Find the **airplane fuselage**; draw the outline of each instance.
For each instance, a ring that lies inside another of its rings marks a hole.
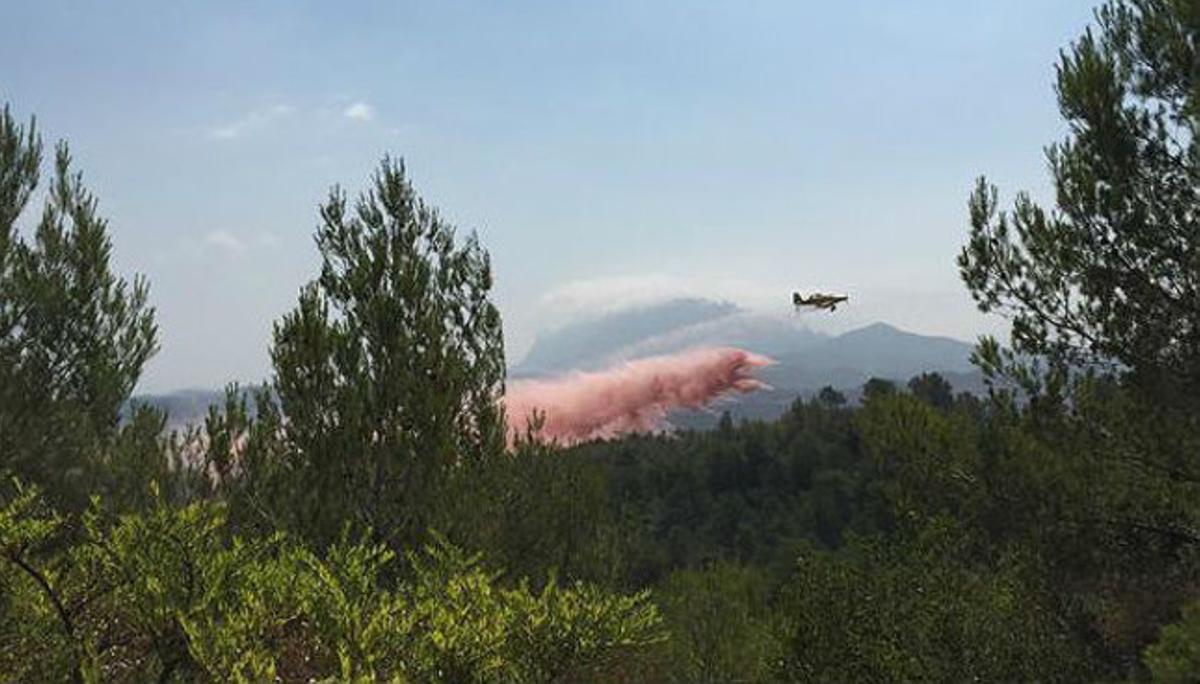
[[[793,305],[798,308],[804,306],[835,311],[837,304],[848,301],[848,296],[838,295],[829,295],[820,293],[816,293],[806,298],[799,293],[793,293]]]

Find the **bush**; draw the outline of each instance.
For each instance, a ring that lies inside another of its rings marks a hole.
[[[148,512],[107,518],[96,501],[78,530],[51,510],[37,490],[16,485],[0,510],[0,545],[6,562],[0,576],[6,589],[0,623],[0,665],[19,679],[46,677],[84,681],[139,681],[177,677],[235,681],[335,679],[341,681],[549,682],[601,678],[663,639],[658,612],[646,593],[622,595],[582,582],[564,586],[552,579],[535,593],[526,581],[508,587],[475,556],[439,538],[419,552],[408,553],[408,567],[391,573],[395,555],[384,546],[341,539],[320,556],[280,534],[248,538],[230,536],[223,506],[202,502],[179,508],[160,502]]]

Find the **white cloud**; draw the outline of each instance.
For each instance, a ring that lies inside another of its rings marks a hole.
[[[208,232],[203,238],[203,243],[208,246],[224,252],[230,255],[239,255],[245,252],[247,248],[246,244],[237,236],[226,230],[220,229]]]
[[[372,120],[375,115],[375,110],[371,105],[365,102],[360,101],[352,104],[343,110],[343,115],[347,118],[359,122],[364,122]]]
[[[270,107],[253,110],[240,118],[227,124],[210,129],[209,134],[211,138],[220,140],[233,139],[260,128],[294,113],[294,108],[285,104],[279,104]]]

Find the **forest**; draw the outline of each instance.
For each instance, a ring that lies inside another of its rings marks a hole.
[[[855,403],[831,387],[796,403],[776,422],[722,420],[715,430],[636,435],[564,445],[537,439],[537,424],[510,425],[503,408],[506,360],[488,252],[473,235],[461,235],[419,196],[401,160],[385,158],[361,194],[334,189],[321,205],[314,238],[321,265],[269,340],[272,375],[262,386],[231,386],[203,423],[182,433],[167,431],[168,415],[146,404],[125,409],[159,340],[150,282],[115,273],[108,225],[63,142],[47,153],[34,121],[3,108],[0,136],[0,681],[593,682],[1199,681],[1200,677],[1200,96],[1200,6],[1191,0],[1114,0],[1096,10],[1095,26],[1062,50],[1055,87],[1067,135],[1045,150],[1055,206],[1043,207],[1023,192],[1002,209],[997,188],[981,177],[968,201],[958,269],[977,306],[1012,323],[1010,339],[981,338],[972,359],[988,381],[988,396],[961,393],[932,371],[901,382],[873,378]]]

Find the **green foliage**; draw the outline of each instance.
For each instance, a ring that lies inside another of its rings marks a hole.
[[[644,586],[658,583],[677,568],[700,569],[717,560],[768,567],[772,573],[787,573],[798,547],[810,539],[836,548],[847,530],[871,531],[889,525],[888,514],[871,481],[872,467],[861,446],[852,411],[818,399],[797,403],[776,423],[748,423],[711,432],[685,432],[672,437],[630,437],[614,442],[583,445],[563,451],[561,459],[584,462],[572,468],[598,467],[607,486],[607,518],[616,524],[621,545],[613,551],[623,567],[623,585]]]
[[[832,408],[836,408],[844,406],[847,402],[845,395],[830,386],[824,386],[818,393],[817,397],[820,402],[825,405]]]
[[[981,458],[977,444],[979,426],[973,417],[963,412],[946,413],[913,396],[898,394],[881,394],[868,399],[857,418],[864,444],[879,468],[879,484],[899,520],[908,521],[942,515],[966,516],[969,512],[965,506],[977,488]]]
[[[970,542],[950,522],[937,520],[908,540],[856,539],[840,553],[812,550],[801,555],[797,570],[779,603],[786,626],[786,653],[777,676],[787,681],[1081,681],[1088,671],[1078,644],[1058,624],[1045,596],[1028,579],[1019,557],[1002,556],[989,563],[976,558]]]
[[[1169,423],[1150,420],[1132,397],[1111,382],[1079,382],[1071,412],[1048,415],[1034,406],[1022,411],[996,403],[981,417],[968,404],[960,404],[948,413],[903,395],[870,401],[857,417],[867,449],[879,465],[877,486],[904,529],[918,529],[941,517],[954,518],[984,556],[995,549],[1021,548],[1055,596],[1055,614],[1077,637],[1090,643],[1094,659],[1123,677],[1132,661],[1190,592],[1196,578],[1194,531],[1200,504],[1192,463],[1182,453],[1162,450],[1163,445],[1190,446]],[[1170,471],[1165,454],[1178,453]]]
[[[280,495],[262,503],[275,506],[272,515],[287,528],[325,545],[335,539],[345,521],[400,546],[422,538],[431,509],[441,497],[447,471],[501,454],[505,446],[504,419],[498,403],[505,370],[499,313],[488,298],[492,280],[489,258],[473,236],[456,246],[454,230],[417,196],[400,164],[384,160],[370,188],[350,209],[345,194],[335,189],[322,209],[316,240],[322,259],[321,276],[302,290],[297,308],[277,323],[271,354],[275,370],[273,386],[284,420],[278,426],[282,451],[275,458],[287,464],[250,477],[283,479],[273,486]]]
[[[302,549],[288,544],[279,536],[256,540],[235,539],[202,562],[206,589],[197,607],[180,617],[179,624],[185,636],[189,653],[198,668],[217,681],[255,682],[279,678],[290,680],[305,678],[331,666],[329,653],[306,636],[300,601],[309,594],[301,580]]]
[[[1196,388],[1200,375],[1200,234],[1195,214],[1200,194],[1200,147],[1197,143],[1200,14],[1194,2],[1171,0],[1113,0],[1097,10],[1097,30],[1087,32],[1063,53],[1057,71],[1058,105],[1071,133],[1047,152],[1057,207],[1049,212],[1021,193],[1011,212],[999,212],[997,191],[981,179],[971,199],[971,238],[958,259],[963,278],[982,310],[1002,312],[1012,319],[1011,350],[985,338],[975,356],[991,379],[1016,383],[1021,395],[1000,398],[997,425],[981,443],[986,453],[977,500],[990,529],[1011,541],[1019,537],[1043,559],[1048,577],[1061,592],[1066,614],[1095,636],[1099,654],[1117,674],[1142,674],[1128,666],[1195,590],[1200,516],[1200,427]],[[1001,506],[1016,514],[1002,522]]]
[[[1070,127],[1071,137],[1047,150],[1056,190],[1057,211],[1047,212],[1022,193],[1011,213],[997,212],[997,193],[981,179],[971,201],[971,235],[959,259],[963,277],[982,310],[1007,312],[1012,317],[1012,342],[1015,350],[1061,363],[1113,363],[1132,372],[1147,391],[1194,386],[1200,374],[1200,309],[1195,302],[1200,283],[1200,236],[1193,212],[1199,198],[1200,149],[1197,145],[1198,93],[1195,83],[1200,15],[1192,2],[1172,0],[1124,0],[1107,3],[1097,14],[1099,33],[1087,32],[1063,54],[1056,75],[1060,109]],[[981,357],[988,369],[1000,370],[1016,361],[990,346]]]
[[[680,570],[669,576],[658,591],[658,601],[671,637],[668,645],[667,670],[671,681],[694,683],[724,683],[765,681],[782,655],[782,645],[778,642],[779,622],[769,601],[770,584],[765,574],[756,568],[719,563],[702,570]]]
[[[417,199],[399,166],[386,162],[351,219],[337,191],[321,214],[322,277],[303,292],[299,308],[276,328],[275,383],[250,396],[234,385],[200,430],[163,440],[164,415],[134,406],[120,425],[118,417],[145,359],[154,350],[154,329],[143,282],[130,286],[108,274],[105,228],[61,147],[50,202],[31,246],[19,240],[13,225],[36,180],[40,146],[5,113],[0,138],[4,231],[0,231],[0,353],[5,361],[0,431],[6,466],[41,483],[68,511],[60,516],[38,487],[11,486],[0,509],[0,663],[7,677],[85,681],[261,681],[265,680],[529,682],[619,679],[663,638],[657,610],[645,592],[624,595],[578,580],[560,584],[555,567],[574,577],[614,575],[603,512],[605,490],[595,471],[571,466],[552,451],[528,444],[503,459],[504,423],[497,401],[504,377],[499,318],[486,296],[492,282],[486,255],[473,239],[456,248],[452,230]],[[505,565],[536,577],[513,583],[441,537],[397,568],[394,547],[421,537],[433,522],[480,547],[502,549]],[[304,545],[277,530],[295,530],[316,545]]]
[[[587,583],[559,584],[552,579],[535,593],[526,582],[507,588],[480,560],[441,539],[409,557],[411,579],[392,587],[385,574],[395,555],[383,545],[338,541],[321,557],[279,535],[262,538],[229,537],[224,509],[212,503],[175,507],[161,503],[148,512],[109,519],[96,508],[85,516],[82,538],[70,543],[51,544],[64,530],[64,519],[53,513],[36,490],[18,487],[0,511],[0,548],[4,554],[4,603],[0,655],[7,672],[34,678],[56,672],[79,681],[210,680],[219,681],[304,680],[377,681],[547,682],[599,678],[637,658],[663,638],[658,614],[647,593],[620,595]]]
[[[953,389],[949,382],[936,372],[927,372],[914,377],[908,383],[909,390],[913,396],[940,410],[948,410],[954,405]]]
[[[89,654],[81,640],[73,613],[64,596],[64,586],[73,580],[71,566],[46,567],[38,559],[56,546],[63,531],[63,519],[48,506],[36,488],[22,486],[15,480],[8,484],[0,513],[0,551],[3,555],[0,577],[0,608],[0,670],[19,679],[30,679],[36,675],[58,680],[85,681]]]
[[[65,143],[58,146],[46,203],[28,241],[18,232],[17,223],[39,181],[41,142],[32,124],[27,128],[15,122],[6,106],[0,116],[0,466],[50,488],[56,499],[76,510],[84,508],[90,491],[127,487],[131,471],[157,470],[162,458],[156,436],[145,429],[156,420],[144,410],[125,435],[118,425],[120,413],[149,357],[157,350],[156,327],[145,281],[136,277],[131,284],[110,271],[111,248],[106,221],[97,214],[97,200],[84,188],[81,175],[70,170],[71,158]]]
[[[1183,609],[1183,614],[1180,620],[1163,628],[1160,639],[1145,651],[1145,662],[1155,682],[1174,683],[1195,682],[1200,676],[1200,602],[1192,602]]]
[[[872,377],[858,407],[829,387],[772,423],[735,423],[727,414],[714,432],[638,437],[560,449],[525,443],[505,449],[502,337],[487,255],[473,237],[465,241],[416,195],[400,164],[386,161],[354,205],[337,189],[322,208],[316,239],[323,269],[274,331],[272,383],[250,394],[233,385],[201,429],[163,440],[164,415],[126,402],[157,342],[145,283],[112,275],[106,224],[60,145],[44,211],[27,239],[15,227],[38,182],[42,147],[34,129],[0,116],[0,469],[21,476],[0,493],[0,672],[12,680],[135,681],[573,682],[578,681],[993,681],[1119,679],[1196,680],[1200,634],[1200,421],[1200,235],[1197,230],[1200,11],[1188,0],[1113,0],[1060,60],[1057,91],[1070,136],[1048,152],[1058,208],[1048,212],[1021,194],[1011,212],[999,212],[997,191],[981,180],[971,200],[971,233],[958,265],[980,308],[1012,316],[1011,350],[982,339],[975,358],[993,383],[990,402],[959,395],[936,373],[921,374],[906,385]]]
[[[450,681],[490,681],[533,682],[576,681],[601,677],[607,668],[620,667],[623,659],[633,658],[662,638],[658,613],[645,592],[624,597],[581,582],[564,588],[552,578],[537,594],[525,582],[510,590],[497,585],[499,575],[482,567],[478,555],[468,555],[441,540],[425,548],[425,556],[409,555],[417,575],[408,594],[418,627],[430,636],[422,642],[418,661],[429,663],[429,674]]]
[[[198,498],[218,498],[228,505],[232,523],[238,531],[265,534],[284,529],[301,514],[290,507],[306,505],[302,492],[294,491],[295,476],[285,456],[283,418],[270,388],[265,386],[247,390],[235,384],[227,386],[221,406],[210,406],[202,429],[191,428],[171,446],[179,465],[173,479],[175,498],[186,501]]]
[[[868,400],[878,397],[886,396],[896,393],[897,389],[893,381],[875,377],[871,377],[863,386],[863,399]]]
[[[513,576],[526,577],[536,584],[546,581],[552,571],[569,580],[582,579],[613,585],[620,581],[624,548],[618,515],[610,508],[607,474],[601,464],[567,454],[554,447],[533,443],[520,443],[504,458],[494,458],[459,468],[451,473],[443,503],[434,511],[433,525],[459,544],[486,552],[489,558]]]

